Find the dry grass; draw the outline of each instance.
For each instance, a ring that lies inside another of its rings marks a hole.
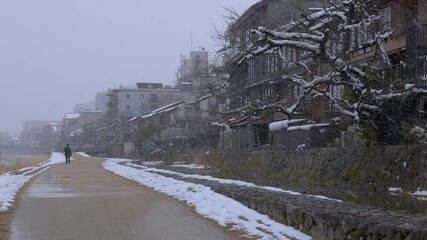
[[[49,156],[45,155],[40,155],[42,156],[27,157],[21,160],[17,163],[9,166],[0,166],[0,174],[3,174],[7,172],[12,171],[18,170],[22,168],[34,166],[38,164],[48,160],[49,158]]]

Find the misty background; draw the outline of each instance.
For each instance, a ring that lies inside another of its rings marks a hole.
[[[222,7],[231,7],[241,12],[258,0],[212,0],[208,1],[192,0],[169,0],[161,2],[138,0],[1,0],[0,5],[0,84],[1,88],[0,99],[0,132],[8,132],[15,135],[21,133],[23,120],[60,120],[66,111],[71,113],[75,104],[88,102],[95,99],[95,94],[122,85],[133,85],[137,82],[161,82],[167,84],[173,83],[181,54],[188,55],[189,51],[204,47],[210,52],[218,51],[215,41],[210,38],[214,25],[225,30],[226,25],[222,15],[226,13]]]

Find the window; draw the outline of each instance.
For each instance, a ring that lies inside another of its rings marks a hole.
[[[130,99],[130,94],[126,94],[126,98],[129,99]]]
[[[338,98],[342,98],[343,86],[331,86],[329,89],[329,94],[331,97]],[[325,106],[325,111],[337,111],[336,107],[335,106],[332,101],[328,100]]]
[[[423,56],[418,56],[418,68],[419,76],[423,81],[427,81],[427,55],[421,55]]]
[[[130,105],[126,105],[126,110],[130,110]]]
[[[248,69],[249,73],[249,78],[250,82],[255,82],[255,71],[256,73],[255,66],[255,61],[252,57],[249,61],[249,65]]]
[[[422,46],[426,47],[427,45],[427,23],[418,23],[417,26],[417,43]]]
[[[359,45],[363,45],[366,44],[369,39],[368,27],[365,25],[363,25],[358,28],[359,37],[358,35],[358,43]]]
[[[350,44],[351,48],[357,47],[356,46],[357,36],[356,31],[357,30],[353,29],[351,31],[351,42]]]
[[[186,122],[185,121],[180,119],[181,120],[177,120],[176,123],[176,127],[179,128],[184,128],[186,124]]]
[[[151,94],[151,102],[153,102],[153,103],[158,101],[158,95],[156,94]]]
[[[144,99],[144,95],[142,94],[140,94],[140,99]]]
[[[382,19],[381,24],[381,30],[385,32],[388,31],[392,30],[392,10],[390,5],[381,10]]]
[[[165,116],[164,115],[160,115],[159,118],[159,120],[160,124],[164,125],[166,123]]]
[[[298,98],[298,97],[302,92],[303,91],[303,87],[301,85],[297,84],[295,86],[294,84],[293,91],[293,96],[295,99]]]
[[[269,88],[264,89],[261,93],[261,97],[263,100],[267,100],[269,97],[273,95],[273,89]]]
[[[331,50],[329,51],[334,55],[342,54],[343,46],[342,47],[342,42],[338,40],[336,41],[332,41],[330,42],[330,46],[329,46]]]
[[[267,58],[267,68],[268,73],[274,73],[278,72],[279,68],[278,70],[279,62],[279,58],[277,54],[275,53],[271,54],[269,54]]]
[[[372,30],[372,26],[368,26],[364,24],[363,24],[356,28],[357,29],[352,29],[351,32],[351,37],[350,44],[351,48],[355,48],[356,52],[354,52],[358,55],[361,55],[372,51],[372,48],[370,47],[370,43],[373,39],[373,37],[371,33],[370,33]],[[342,51],[342,46],[337,46],[336,49],[340,48]]]
[[[221,101],[218,105],[218,109],[219,113],[223,113],[229,110],[229,103],[226,101]]]

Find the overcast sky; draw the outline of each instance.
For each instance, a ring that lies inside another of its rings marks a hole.
[[[188,54],[191,47],[191,31],[193,38],[193,50],[198,50],[200,45],[211,51],[217,50],[214,42],[209,36],[213,29],[212,25],[225,27],[222,7],[233,7],[241,12],[259,0],[168,0],[158,1],[136,0],[0,0],[0,130],[16,134],[20,133],[23,120],[60,120],[65,112],[71,112],[75,104],[88,102],[94,99],[96,93],[125,84],[132,85],[140,81],[171,83],[175,80],[175,74],[181,53]]]

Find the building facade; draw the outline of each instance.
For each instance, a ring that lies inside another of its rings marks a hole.
[[[96,111],[107,112],[108,108],[109,97],[107,96],[107,92],[98,92],[100,93],[96,93],[95,100],[95,109]]]
[[[126,116],[130,118],[151,112],[153,110],[160,107],[177,101],[190,99],[193,97],[193,93],[188,91],[181,91],[180,89],[164,88],[162,84],[137,84],[137,87],[133,88],[127,88],[111,89],[107,95],[109,98],[108,109],[111,113]]]
[[[286,133],[270,133],[269,126],[271,122],[283,120],[287,116],[275,111],[265,111],[261,107],[286,99],[282,103],[284,107],[289,107],[293,100],[297,98],[300,90],[297,86],[286,79],[286,74],[293,74],[303,70],[294,63],[301,59],[301,54],[294,49],[282,49],[286,52],[281,56],[276,52],[257,55],[242,63],[236,57],[241,52],[245,50],[249,45],[257,40],[251,30],[256,29],[261,26],[271,29],[277,29],[293,20],[301,18],[301,16],[313,13],[329,5],[324,1],[263,0],[253,5],[234,23],[228,29],[226,34],[229,42],[225,54],[225,61],[230,74],[229,84],[225,94],[223,105],[224,113],[224,120],[232,129],[223,138],[232,138],[232,147],[240,149],[253,148],[273,144],[275,135]],[[295,118],[310,119],[317,122],[329,121],[339,114],[334,108],[327,108],[326,100],[319,98],[309,98],[301,104]],[[308,142],[302,138],[301,142]],[[288,138],[284,136],[279,138]]]

